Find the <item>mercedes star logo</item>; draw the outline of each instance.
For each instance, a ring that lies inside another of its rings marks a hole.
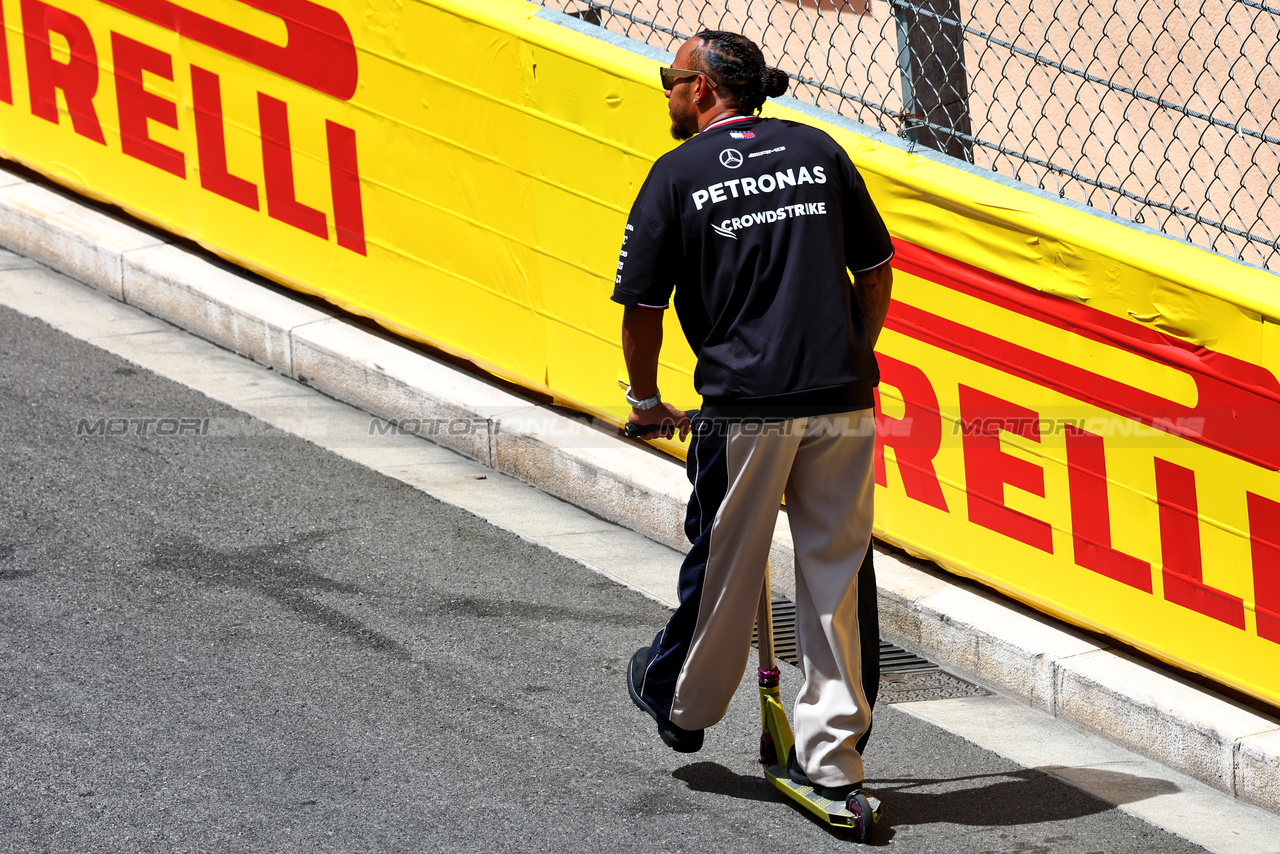
[[[722,165],[728,168],[737,168],[741,166],[743,162],[743,157],[736,149],[725,149],[720,153],[719,158]]]

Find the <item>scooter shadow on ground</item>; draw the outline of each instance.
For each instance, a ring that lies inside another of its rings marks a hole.
[[[718,763],[710,761],[700,761],[683,766],[673,771],[672,776],[694,791],[762,802],[769,802],[783,800],[774,787],[761,775],[747,775],[739,774]]]
[[[1115,803],[1129,803],[1181,790],[1170,781],[1101,769],[1070,769],[1082,783],[1087,782],[1094,791],[1104,790],[1112,797],[1106,800],[1082,790],[1061,779],[1036,769],[1020,769],[1012,771],[934,779],[914,778],[882,778],[866,780],[867,790],[881,798],[885,805],[884,824],[899,826],[944,822],[959,825],[995,827],[1014,826],[1075,819],[1106,812],[1116,808]],[[992,782],[959,787],[955,784],[984,780]],[[916,791],[926,787],[946,788],[942,791]]]

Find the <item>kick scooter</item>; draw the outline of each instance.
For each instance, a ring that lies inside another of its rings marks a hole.
[[[757,617],[757,633],[759,656],[758,678],[762,710],[762,733],[760,741],[760,759],[766,779],[786,796],[831,826],[850,829],[856,841],[864,842],[869,838],[874,824],[880,817],[880,803],[878,799],[868,797],[861,791],[854,791],[844,802],[832,801],[816,793],[812,787],[794,782],[788,774],[787,760],[795,741],[780,699],[780,672],[775,662],[769,576],[767,566]]]

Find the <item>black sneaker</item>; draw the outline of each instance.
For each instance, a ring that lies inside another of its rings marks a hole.
[[[843,803],[847,801],[848,797],[856,791],[861,791],[862,787],[861,783],[833,787],[829,787],[816,784],[811,782],[798,762],[795,746],[791,747],[787,761],[788,777],[797,784],[812,787],[815,793],[831,801]]]
[[[698,751],[703,746],[704,730],[686,730],[672,723],[658,712],[642,698],[639,687],[642,682],[647,664],[648,647],[641,647],[631,658],[628,669],[628,688],[630,696],[634,703],[654,719],[663,742],[677,752],[690,753]]]

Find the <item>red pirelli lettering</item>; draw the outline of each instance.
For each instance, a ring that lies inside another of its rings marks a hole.
[[[1080,566],[1148,593],[1153,593],[1152,564],[1112,548],[1104,441],[1102,437],[1069,424],[1065,430],[1065,436],[1068,466],[1068,485],[1072,524],[1072,537],[1075,563]]]
[[[360,180],[357,161],[356,138],[353,130],[331,121],[326,121],[326,131],[330,170],[330,179],[334,209],[334,222],[337,242],[341,246],[362,255],[367,255],[363,219]]]
[[[291,146],[286,103],[260,92],[258,98],[265,185],[268,215],[323,239],[329,239],[325,214],[296,200]]]
[[[217,75],[197,66],[191,65],[192,97],[196,134],[198,171],[202,188],[256,211],[260,208],[256,185],[229,172],[227,161],[223,113],[219,79]]]
[[[1030,461],[1010,455],[1001,450],[1000,432],[1009,432],[1035,442],[1040,442],[1038,414],[1034,411],[962,384],[959,389],[964,451],[964,463],[970,521],[1048,553],[1053,553],[1052,528],[1048,523],[1006,506],[1003,487],[1007,484],[1041,498],[1045,496],[1043,468]]]
[[[1191,344],[1151,328],[1060,297],[1045,294],[913,244],[898,241],[894,268],[1093,341],[1180,371],[1194,380],[1197,396],[1195,406],[1172,401],[1125,382],[898,301],[892,303],[886,327],[926,343],[1202,445],[1271,470],[1280,470],[1280,434],[1274,428],[1280,409],[1280,382],[1265,368]]]
[[[905,410],[901,420],[885,416],[880,410],[881,392],[875,389],[877,436],[875,455],[875,478],[878,485],[887,486],[884,452],[884,446],[892,447],[906,496],[945,512],[949,511],[933,463],[941,447],[942,421],[936,393],[926,374],[917,367],[882,354],[877,354],[882,382],[897,389],[903,401]]]
[[[1240,629],[1245,629],[1243,600],[1202,582],[1202,559],[1195,477],[1194,471],[1156,457],[1155,464],[1165,599],[1179,605]]]
[[[287,31],[285,45],[278,45],[166,0],[100,0],[105,3],[271,72],[343,100],[351,99],[358,81],[358,59],[350,31],[340,13],[308,0],[238,0],[245,5],[281,19]]]
[[[172,57],[158,49],[113,32],[111,36],[122,149],[124,153],[185,179],[185,160],[182,152],[153,140],[149,135],[148,121],[153,120],[163,125],[178,129],[177,104],[146,90],[143,78],[144,71],[169,81],[173,80]]]
[[[347,27],[339,14],[307,0],[239,0],[249,6],[278,16],[287,24],[287,45],[274,45],[165,0],[100,0],[333,95],[348,99],[356,84],[355,52]],[[32,115],[59,125],[61,102],[71,118],[74,132],[105,146],[106,142],[94,102],[100,84],[97,46],[86,21],[42,0],[6,0],[20,5]],[[158,125],[179,130],[178,96],[165,97],[147,86],[156,79],[175,83],[173,55],[148,44],[110,30],[111,73],[114,77],[121,152],[184,180],[187,166],[186,153],[151,137]],[[264,191],[268,216],[323,240],[329,240],[328,212],[302,203],[297,197],[287,102],[259,91],[257,97]],[[220,79],[215,73],[192,64],[190,75],[199,186],[254,211],[260,210],[258,185],[230,171]],[[356,130],[332,120],[324,120],[335,242],[347,251],[366,256],[367,248]],[[12,104],[12,83],[4,9],[0,4],[0,101]]]
[[[82,19],[38,0],[22,0],[21,8],[28,75],[31,110],[33,115],[56,124],[60,123],[56,92],[62,91],[76,133],[105,146],[105,140],[93,103],[99,82],[96,50],[89,29]],[[64,64],[54,59],[51,36],[54,31],[66,40],[70,53],[69,61]]]

